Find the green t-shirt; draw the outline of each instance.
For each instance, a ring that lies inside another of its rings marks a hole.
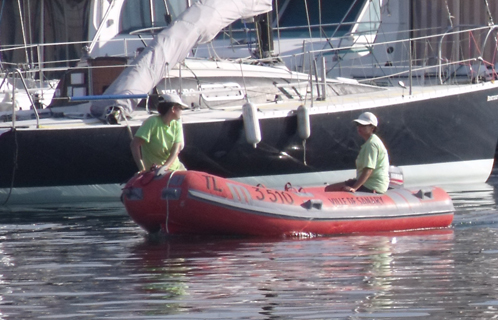
[[[151,116],[145,121],[135,134],[135,136],[141,138],[147,142],[141,147],[143,161],[146,169],[150,169],[152,165],[163,165],[170,155],[174,143],[183,143],[183,131],[181,122],[176,120],[172,120],[169,126],[163,122],[160,116]],[[177,157],[169,169],[173,170],[183,170],[184,167]]]
[[[364,168],[368,168],[373,169],[372,175],[369,178],[363,185],[370,190],[374,190],[379,193],[383,193],[387,191],[389,184],[389,160],[387,151],[383,143],[377,135],[373,134],[361,147],[359,154],[356,160],[357,175],[357,179],[359,178]]]

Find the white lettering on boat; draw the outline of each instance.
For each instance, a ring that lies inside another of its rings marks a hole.
[[[362,197],[348,198],[328,198],[328,199],[332,205],[338,206],[357,205],[368,205],[372,204],[377,205],[383,205],[384,203],[383,199],[380,197],[366,196]]]
[[[252,199],[251,195],[245,186],[237,185],[231,183],[227,183],[227,185],[231,193],[234,200],[242,203],[246,203],[248,204],[250,203]]]

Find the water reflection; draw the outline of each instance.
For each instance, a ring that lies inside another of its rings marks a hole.
[[[254,316],[254,308],[259,309],[258,313],[270,319],[287,318],[330,317],[346,317],[383,312],[389,312],[391,317],[415,316],[419,311],[404,310],[403,315],[391,309],[399,304],[399,297],[392,293],[394,287],[418,274],[417,279],[422,273],[429,274],[432,284],[440,283],[443,288],[447,279],[447,273],[452,270],[452,259],[447,258],[447,252],[451,250],[454,234],[452,229],[440,230],[341,237],[275,241],[252,239],[220,239],[198,240],[172,239],[161,242],[148,241],[135,247],[133,251],[139,258],[140,266],[146,269],[138,271],[153,274],[154,281],[143,286],[141,290],[165,298],[172,311],[171,299],[179,300],[176,311],[196,310],[205,315],[230,307],[245,310],[244,316]],[[414,265],[412,257],[418,257],[423,263]],[[423,256],[427,251],[432,256],[428,258]],[[232,315],[243,318],[238,312]]]
[[[456,211],[453,223],[453,227],[471,227],[484,225],[488,226],[493,225],[498,223],[497,214],[496,216],[498,195],[497,191],[498,185],[498,170],[495,170],[486,183],[474,184],[464,184],[448,185],[442,186],[452,198]]]
[[[496,299],[494,287],[498,278],[496,265],[496,235],[494,229],[486,228],[468,228],[368,234],[307,239],[196,238],[151,239],[124,217],[94,218],[72,217],[68,219],[41,223],[3,224],[0,233],[3,240],[0,245],[0,312],[10,317],[24,318],[157,319],[171,318],[210,319],[346,319],[377,318],[394,319],[420,317],[443,318],[449,315],[457,320],[460,312],[471,318],[483,317]]]

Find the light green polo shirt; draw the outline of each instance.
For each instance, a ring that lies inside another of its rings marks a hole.
[[[142,138],[146,143],[141,146],[142,156],[146,170],[150,169],[153,164],[159,165],[163,165],[168,158],[174,144],[183,142],[183,130],[181,122],[176,120],[172,120],[169,126],[163,122],[160,116],[151,116],[145,121],[135,134],[136,137]],[[169,169],[173,170],[184,170],[185,168],[177,157]]]
[[[389,184],[389,160],[387,151],[384,145],[378,136],[372,133],[372,136],[362,145],[358,156],[356,160],[357,175],[357,179],[359,178],[364,168],[369,168],[373,169],[372,175],[369,178],[363,185],[370,190],[374,190],[379,193],[383,193],[387,191]]]

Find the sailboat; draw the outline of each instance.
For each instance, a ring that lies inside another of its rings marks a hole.
[[[354,162],[362,141],[357,137],[352,120],[365,111],[372,111],[379,119],[379,135],[386,144],[392,164],[402,169],[406,186],[454,183],[484,182],[491,172],[498,136],[498,85],[486,57],[452,60],[453,45],[468,44],[468,38],[480,33],[484,40],[477,44],[481,50],[490,45],[494,29],[486,25],[412,39],[405,30],[402,38],[381,43],[382,37],[375,31],[375,43],[354,42],[354,35],[345,34],[346,39],[331,41],[334,45],[305,52],[306,64],[301,64],[298,72],[278,59],[213,59],[194,57],[194,47],[215,37],[219,30],[237,19],[263,15],[271,9],[271,1],[229,1],[235,10],[226,10],[227,1],[208,0],[197,3],[155,32],[151,43],[136,37],[146,47],[129,50],[129,38],[118,36],[125,54],[93,57],[92,52],[102,51],[116,40],[107,38],[106,28],[120,28],[127,2],[111,1],[101,13],[107,20],[94,31],[101,36],[76,67],[69,70],[60,82],[50,107],[0,114],[0,189],[0,201],[7,204],[34,202],[74,201],[85,199],[117,199],[121,187],[136,171],[129,148],[131,137],[145,119],[154,113],[154,104],[158,94],[176,92],[193,108],[183,113],[185,146],[179,157],[187,168],[254,185],[262,184],[270,188],[282,188],[288,182],[296,186],[316,186],[340,181],[354,176]],[[435,44],[439,55],[432,62],[413,55],[422,47],[426,50]],[[376,60],[371,54],[378,49],[390,60]],[[379,12],[379,28],[383,28],[384,13]],[[259,3],[259,9],[240,12],[239,8],[252,8]],[[367,68],[366,63],[374,60],[374,68]],[[371,9],[381,9],[381,1]]]

